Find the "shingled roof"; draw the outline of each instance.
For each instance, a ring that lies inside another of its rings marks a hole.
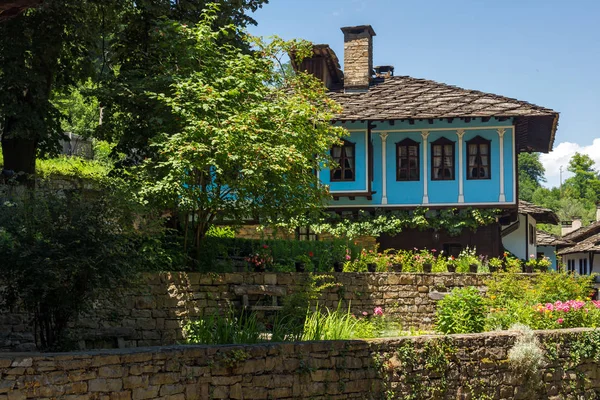
[[[597,233],[578,243],[572,246],[560,250],[557,254],[561,255],[584,252],[600,252],[600,233]]]
[[[563,236],[563,239],[574,241],[580,241],[590,236],[600,232],[600,221],[595,221],[589,225],[575,230]]]
[[[474,90],[470,90],[433,81],[405,76],[394,76],[370,87],[368,91],[360,93],[332,93],[332,97],[344,107],[343,112],[336,118],[340,120],[389,120],[473,117],[557,116],[556,111],[515,99]]]
[[[532,217],[536,219],[536,222],[540,223],[559,224],[559,219],[557,215],[553,210],[539,206],[529,202],[523,200],[519,200],[518,211],[519,213],[524,214],[532,215]]]
[[[551,234],[540,230],[536,230],[536,242],[537,246],[564,246],[573,244],[573,243]]]

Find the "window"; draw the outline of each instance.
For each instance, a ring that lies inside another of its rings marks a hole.
[[[432,159],[431,163],[432,165],[431,180],[454,180],[455,172],[455,143],[444,137],[432,142],[432,147],[431,151],[432,155]]]
[[[535,244],[536,242],[536,232],[534,226],[531,224],[529,224],[529,244]]]
[[[404,139],[396,144],[396,159],[397,163],[396,170],[396,181],[420,181],[419,148],[419,143],[410,139]]]
[[[342,146],[333,146],[331,153],[333,159],[338,165],[337,169],[332,169],[330,173],[330,181],[355,181],[355,144],[345,141]]]
[[[296,230],[296,236],[297,240],[304,241],[314,241],[318,240],[318,237],[316,233],[309,228],[311,227],[298,227]]]
[[[567,266],[568,272],[570,272],[574,273],[575,271],[575,260],[567,260]]]
[[[467,173],[467,179],[473,180],[486,179],[491,179],[490,166],[490,145],[491,141],[484,139],[477,135],[476,137],[466,142],[468,154]]]
[[[588,275],[588,270],[587,265],[588,267],[587,261],[589,261],[585,258],[581,259],[579,259],[579,274],[582,275]]]

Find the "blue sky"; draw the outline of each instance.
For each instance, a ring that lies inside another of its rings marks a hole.
[[[277,35],[286,39],[301,38],[317,43],[328,43],[343,61],[343,37],[339,27],[366,24],[372,25],[377,35],[374,39],[374,65],[395,65],[395,74],[430,79],[454,85],[513,97],[560,111],[560,119],[553,152],[541,157],[546,168],[549,187],[559,185],[558,169],[562,164],[566,168],[571,155],[576,151],[590,154],[600,170],[600,130],[595,120],[600,111],[600,1],[596,0],[396,0],[272,0],[253,15],[259,26],[249,28],[250,33],[261,36]]]

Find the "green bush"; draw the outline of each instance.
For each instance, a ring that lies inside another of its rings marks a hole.
[[[484,299],[475,287],[470,287],[466,288],[456,288],[448,295],[437,304],[437,313],[436,330],[445,334],[462,333],[473,333],[482,332],[484,328],[486,311]]]
[[[25,193],[22,198],[4,201],[0,205],[0,276],[2,281],[0,297],[0,306],[6,307],[21,306],[33,317],[37,344],[42,349],[55,349],[66,345],[66,329],[70,321],[79,313],[83,311],[103,292],[107,293],[135,278],[137,271],[150,260],[146,257],[149,248],[155,249],[156,245],[148,243],[148,236],[139,229],[133,229],[134,214],[127,211],[125,202],[114,199],[107,193],[100,197],[83,200],[76,194],[67,192],[55,194],[49,192]],[[144,224],[138,220],[138,227]]]
[[[309,256],[312,262],[313,270],[320,272],[329,272],[333,270],[333,262],[338,261],[345,261],[346,249],[350,251],[353,257],[357,257],[360,251],[359,247],[349,243],[345,240],[308,241],[270,239],[258,240],[227,237],[224,233],[217,236],[207,236],[201,245],[201,252],[202,256],[198,267],[201,272],[229,272],[232,268],[232,259],[242,260],[247,257],[264,251],[264,245],[268,246],[268,250],[273,260],[273,270],[280,272],[295,271],[294,262],[298,256]],[[310,271],[311,266],[307,265],[305,270]]]

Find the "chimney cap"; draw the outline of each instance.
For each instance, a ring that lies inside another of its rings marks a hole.
[[[352,26],[344,27],[340,28],[343,33],[346,34],[358,34],[362,33],[366,31],[371,35],[369,36],[376,36],[376,34],[373,29],[371,25],[360,25],[358,26]]]

